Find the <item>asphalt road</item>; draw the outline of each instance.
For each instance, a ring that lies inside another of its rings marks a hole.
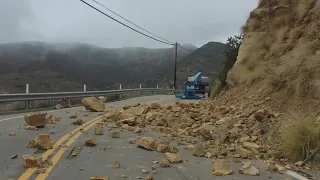
[[[136,179],[141,176],[144,179],[147,175],[141,172],[143,168],[151,171],[152,161],[160,161],[165,156],[161,153],[151,151],[147,151],[136,147],[136,145],[128,143],[128,139],[136,137],[137,133],[122,131],[119,139],[113,139],[109,136],[106,127],[104,135],[98,136],[93,134],[93,130],[89,130],[87,134],[80,136],[63,154],[51,173],[47,178],[49,180],[62,180],[66,179],[71,180],[87,180],[92,176],[109,176],[112,180],[121,179],[125,176],[129,179]],[[1,144],[0,153],[0,180],[13,179],[18,179],[25,171],[23,163],[22,155],[37,153],[35,149],[26,148],[28,140],[34,139],[38,133],[48,133],[52,131],[56,132],[50,136],[56,141],[76,127],[69,122],[74,119],[68,118],[72,115],[77,114],[78,118],[88,121],[97,117],[100,113],[94,113],[85,111],[83,107],[79,107],[49,112],[55,116],[61,116],[62,120],[55,125],[49,125],[45,128],[37,131],[23,130],[24,121],[23,114],[4,116],[0,116],[0,140]],[[279,180],[286,179],[287,175],[266,171],[266,165],[260,161],[255,161],[254,164],[260,171],[260,176],[248,176],[239,174],[238,170],[242,163],[229,162],[235,174],[233,175],[218,177],[212,175],[212,163],[214,159],[201,158],[195,157],[188,151],[179,147],[179,154],[186,162],[167,168],[162,168],[156,163],[156,169],[157,173],[154,174],[154,179],[158,180],[194,180],[198,179],[209,180],[209,179],[234,180],[269,179]],[[161,95],[157,96],[141,97],[122,101],[110,103],[107,105],[118,107],[130,104],[158,101],[167,102],[172,101],[173,96],[166,96]],[[84,137],[92,137],[96,138],[98,143],[96,147],[90,147],[84,146]],[[74,147],[81,147],[80,154],[74,158],[69,158],[69,154]],[[160,138],[160,134],[146,130],[143,133],[144,136],[151,136],[155,138]],[[114,169],[112,165],[114,161],[119,161],[122,166],[118,169]],[[10,132],[15,132],[17,136],[8,136]],[[18,159],[10,159],[14,155],[18,155]],[[35,174],[29,179],[35,179],[37,174]]]
[[[87,180],[92,176],[108,176],[113,180],[123,179],[122,176],[124,175],[131,179],[139,179],[136,177],[141,177],[144,179],[147,175],[142,172],[142,169],[146,169],[150,171],[153,164],[152,161],[159,161],[164,158],[164,154],[153,151],[149,151],[135,147],[136,145],[128,143],[128,139],[136,137],[138,135],[131,132],[121,132],[119,139],[112,139],[106,134],[102,136],[95,136],[91,130],[87,136],[89,137],[96,137],[98,144],[96,147],[91,147],[83,146],[84,142],[84,137],[80,138],[73,147],[83,147],[78,157],[72,159],[67,157],[68,152],[61,160],[59,164],[47,179],[49,180],[68,179]],[[285,176],[277,173],[271,173],[265,170],[266,166],[260,162],[255,162],[256,167],[260,169],[260,176],[248,176],[237,173],[242,163],[230,163],[235,173],[234,175],[219,177],[213,176],[212,171],[213,164],[212,166],[213,159],[201,158],[193,156],[190,152],[176,146],[179,150],[179,154],[183,159],[189,161],[166,168],[162,168],[156,163],[156,172],[153,176],[155,180],[193,180],[200,179],[207,180],[211,179],[232,180],[272,179],[276,180],[285,179]],[[151,136],[155,138],[161,138],[156,132],[144,132],[144,136]],[[112,165],[114,161],[119,161],[122,167],[118,169],[113,168]]]

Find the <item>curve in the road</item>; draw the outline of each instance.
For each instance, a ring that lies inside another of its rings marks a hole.
[[[53,148],[46,151],[41,157],[42,157],[44,161],[48,159],[49,156],[59,148],[61,148],[60,149],[56,155],[62,150],[67,148],[65,148],[61,147],[61,144],[70,138],[66,145],[71,144],[81,135],[81,130],[83,129],[87,129],[91,127],[97,123],[101,120],[101,117],[99,117],[87,122],[68,133],[61,138],[54,144]],[[36,172],[37,168],[28,168],[19,178],[18,180],[27,180]],[[49,168],[51,173],[51,171],[53,167],[50,166],[47,170],[49,173]],[[54,158],[51,160],[56,160],[56,164],[59,159],[54,159]],[[69,137],[73,135],[75,135],[71,138]],[[61,155],[62,155],[65,150],[64,150]],[[46,174],[48,174],[47,173],[43,173]]]

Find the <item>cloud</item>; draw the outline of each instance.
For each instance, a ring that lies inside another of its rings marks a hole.
[[[1,25],[0,32],[0,43],[14,41],[36,40],[54,42],[78,42],[94,44],[99,46],[108,47],[140,46],[147,47],[168,47],[143,36],[132,31],[93,10],[86,6],[78,0],[45,0],[41,1],[37,0],[25,0],[21,1],[11,0],[2,0],[0,3],[0,21]],[[200,45],[210,41],[220,41],[225,42],[226,38],[239,32],[240,28],[245,22],[250,12],[257,4],[257,0],[248,0],[244,1],[234,0],[203,0],[199,1],[189,0],[164,0],[160,1],[140,0],[133,1],[123,0],[97,0],[114,11],[152,32],[160,36],[175,42],[184,43],[189,43]],[[89,3],[95,6],[116,18],[123,21],[90,0],[85,0]]]
[[[42,38],[39,32],[35,29],[36,19],[33,15],[33,13],[27,1],[18,1],[4,0],[0,2],[0,38],[0,42],[7,43],[5,42],[20,41],[25,41],[37,39],[41,39]]]

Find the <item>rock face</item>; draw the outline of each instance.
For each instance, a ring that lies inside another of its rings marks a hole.
[[[46,113],[42,113],[32,112],[33,113],[26,114],[24,117],[25,121],[28,125],[37,127],[38,128],[42,128],[46,126],[46,115],[47,115]]]
[[[313,90],[318,88],[317,82],[320,74],[320,68],[312,69],[315,65],[316,59],[319,59],[319,47],[319,43],[320,33],[319,29],[320,9],[320,2],[316,0],[303,0],[299,1],[277,0],[272,1],[264,0],[260,0],[258,7],[251,12],[248,20],[243,28],[244,34],[244,40],[240,48],[237,60],[234,66],[228,74],[227,81],[230,86],[259,84],[264,85],[260,87],[277,91],[282,90],[287,91],[286,95],[290,96],[289,100],[293,100],[292,95],[297,97],[306,96],[315,97],[319,98],[320,93]],[[312,78],[307,75],[312,72]],[[284,101],[286,97],[282,97]]]
[[[82,102],[82,103],[86,109],[87,110],[94,112],[103,112],[105,109],[105,105],[98,99],[94,97],[86,97],[88,98],[83,98],[81,102]]]

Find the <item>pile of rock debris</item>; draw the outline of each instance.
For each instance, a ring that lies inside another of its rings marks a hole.
[[[131,131],[139,132],[143,128],[149,128],[160,133],[171,140],[176,140],[178,144],[188,150],[192,151],[193,155],[201,157],[224,159],[230,159],[236,161],[243,159],[259,159],[266,160],[273,169],[283,169],[280,165],[275,166],[276,163],[286,162],[286,159],[276,147],[271,145],[270,141],[275,142],[272,135],[275,134],[274,124],[277,124],[278,113],[274,113],[267,109],[247,108],[216,106],[208,101],[203,101],[199,102],[179,102],[169,105],[161,105],[158,103],[154,103],[147,105],[142,105],[138,104],[124,107],[120,110],[108,110],[102,117],[104,122],[110,123],[114,122],[116,126]],[[169,155],[174,155],[174,149],[168,145],[168,142],[158,142],[149,137],[138,137],[136,144],[140,147],[164,153],[169,153]],[[247,162],[243,165],[251,168],[251,164]],[[177,156],[172,159],[176,159],[180,160]],[[171,164],[170,158],[167,158]]]
[[[272,130],[272,125],[276,120],[277,115],[265,109],[261,109],[250,112],[243,112],[239,111],[234,107],[216,107],[209,102],[186,103],[178,102],[176,104],[163,106],[157,103],[153,103],[149,105],[141,105],[127,106],[119,111],[112,111],[107,113],[103,116],[104,122],[113,122],[125,129],[133,131],[138,127],[143,128],[147,126],[167,137],[178,140],[180,145],[185,145],[189,150],[192,145],[196,146],[200,146],[204,148],[204,152],[197,155],[202,157],[206,154],[212,154],[213,157],[226,158],[256,158],[269,159],[273,157],[280,160],[281,156],[278,151],[273,151],[271,147],[267,145],[268,137],[271,141]]]

